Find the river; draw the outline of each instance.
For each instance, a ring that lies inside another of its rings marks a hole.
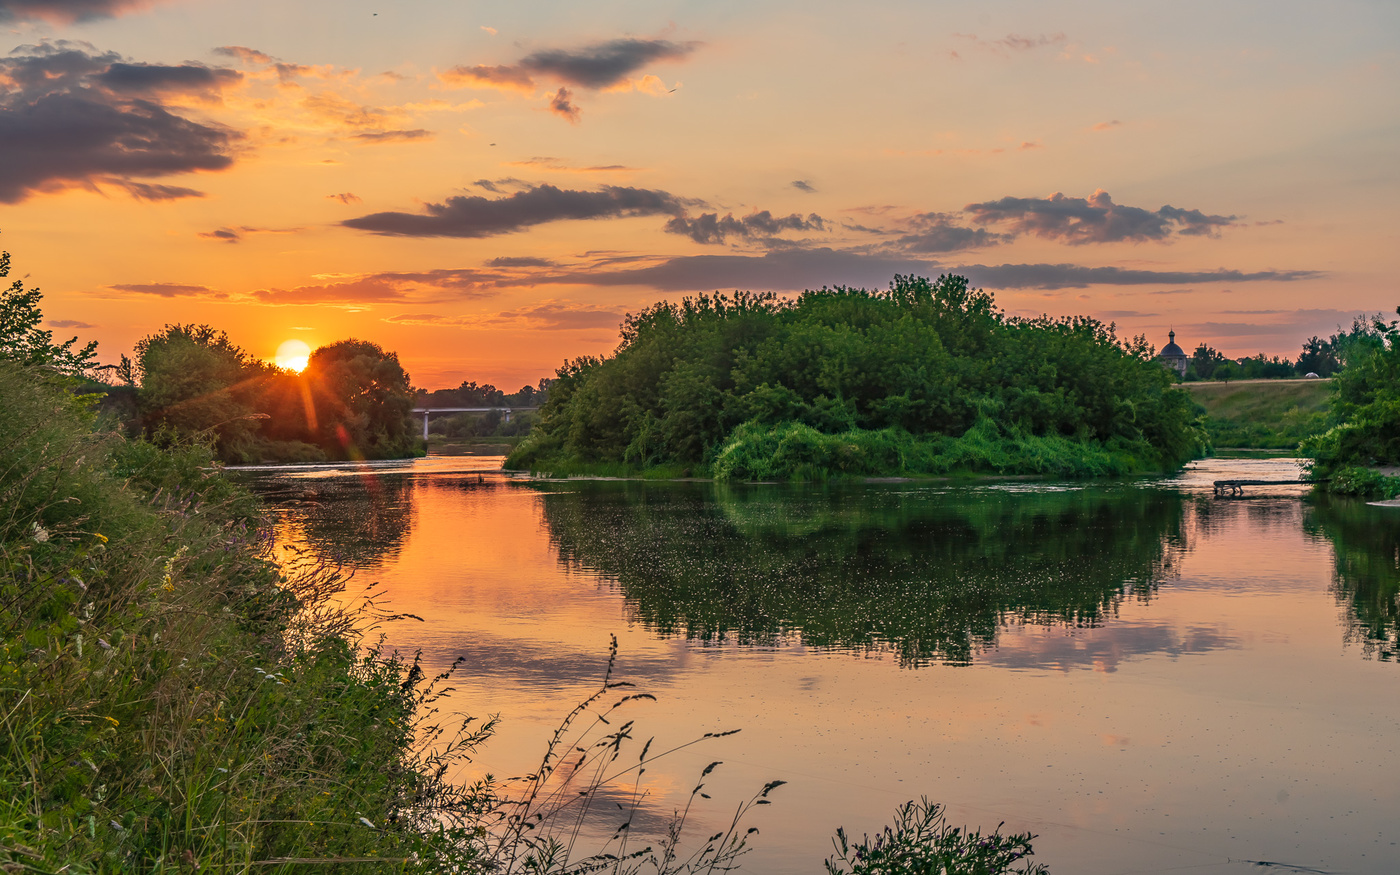
[[[439,670],[463,658],[446,707],[477,715],[500,714],[501,726],[465,774],[519,775],[531,770],[559,719],[602,680],[611,634],[618,638],[616,676],[657,697],[626,706],[641,741],[655,735],[657,751],[713,731],[743,730],[684,750],[649,767],[638,831],[662,829],[708,762],[719,760],[691,826],[697,835],[724,827],[735,806],[769,780],[787,781],[747,821],[760,829],[740,871],[777,874],[819,872],[837,825],[858,836],[882,828],[899,803],[924,796],[945,804],[954,823],[1037,833],[1035,859],[1062,875],[1156,872],[1231,873],[1266,864],[1283,872],[1390,873],[1400,870],[1400,787],[1394,779],[1400,721],[1396,596],[1400,588],[1400,510],[1308,497],[1305,486],[1260,488],[1237,500],[1211,497],[1214,478],[1296,478],[1293,460],[1203,460],[1175,478],[1110,483],[896,482],[819,486],[521,480],[497,472],[499,457],[432,457],[408,463],[251,472],[277,512],[277,539],[356,568],[357,584],[379,582],[395,610],[420,616],[383,627],[389,644]]]

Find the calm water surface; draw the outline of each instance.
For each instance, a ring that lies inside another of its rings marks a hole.
[[[1275,487],[1236,501],[1211,498],[1213,478],[1295,478],[1292,460],[1203,461],[1174,479],[1105,485],[1027,483],[880,483],[837,487],[516,480],[491,472],[500,458],[435,458],[349,471],[332,467],[256,475],[279,512],[279,538],[357,567],[360,582],[381,581],[395,608],[424,618],[387,627],[389,642],[439,668],[466,657],[450,706],[474,715],[501,714],[503,726],[472,767],[504,777],[529,771],[560,716],[600,682],[610,633],[620,639],[619,675],[658,697],[632,710],[640,734],[666,746],[709,732],[742,727],[741,733],[684,751],[650,771],[646,809],[655,825],[684,801],[704,764],[720,759],[695,835],[723,825],[735,805],[770,778],[788,781],[752,822],[761,829],[743,871],[769,873],[819,872],[838,824],[857,834],[881,828],[898,804],[921,795],[947,804],[955,822],[1037,832],[1036,855],[1056,873],[1241,872],[1272,862],[1280,872],[1385,873],[1400,871],[1400,785],[1394,780],[1400,723],[1396,596],[1400,588],[1400,510],[1308,499],[1301,487]]]

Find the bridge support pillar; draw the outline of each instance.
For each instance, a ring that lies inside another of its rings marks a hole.
[[[428,411],[424,411],[423,416],[423,440],[426,442],[429,436],[429,422],[430,414]]]

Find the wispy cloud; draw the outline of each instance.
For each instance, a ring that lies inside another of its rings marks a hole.
[[[384,321],[396,324],[444,327],[480,328],[511,328],[533,330],[589,330],[601,328],[616,329],[625,315],[617,310],[569,301],[548,300],[523,307],[492,314],[447,315],[427,313],[405,314],[387,317]]]
[[[108,289],[116,292],[154,296],[166,298],[187,297],[202,297],[222,300],[229,298],[228,294],[203,285],[198,285],[163,282],[154,283],[133,283],[109,285]]]
[[[427,140],[434,137],[434,132],[423,129],[415,129],[411,130],[386,130],[366,131],[353,134],[352,139],[368,144],[379,144],[399,142]]]
[[[1046,289],[1079,288],[1091,285],[1148,285],[1235,282],[1293,282],[1320,278],[1326,274],[1313,270],[1289,270],[1244,271],[1225,269],[1198,271],[1147,270],[1108,266],[1094,267],[1072,264],[1040,264],[967,265],[950,268],[953,272],[968,275],[975,284],[996,288],[1033,288]]]

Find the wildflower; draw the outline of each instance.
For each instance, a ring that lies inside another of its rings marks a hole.
[[[166,592],[173,592],[174,588],[173,578],[175,564],[188,550],[187,546],[182,545],[165,563],[162,587]]]
[[[49,531],[42,527],[37,521],[32,524],[32,536],[33,540],[39,543],[44,543],[48,541],[50,537]]]
[[[93,533],[94,537],[98,539],[103,545],[109,542],[109,539],[104,535],[100,533]]]

